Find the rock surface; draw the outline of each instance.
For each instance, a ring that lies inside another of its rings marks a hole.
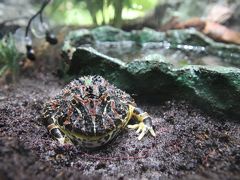
[[[143,59],[133,61],[127,64],[118,59],[112,58],[98,52],[92,48],[88,47],[79,47],[74,52],[71,61],[69,72],[71,74],[79,75],[94,74],[98,74],[103,76],[118,87],[132,93],[137,94],[146,98],[155,100],[160,99],[163,97],[173,97],[183,99],[187,99],[199,105],[204,109],[219,114],[227,114],[231,116],[240,116],[240,70],[236,68],[198,66],[194,65],[181,68],[174,68],[171,64],[167,63],[163,56],[148,56]]]
[[[99,41],[102,42],[114,42],[131,41],[136,43],[137,45],[142,46],[146,43],[152,42],[160,44],[163,48],[177,50],[196,53],[194,54],[198,55],[210,55],[222,58],[223,61],[227,61],[231,64],[240,67],[240,46],[231,44],[227,44],[216,42],[209,38],[203,34],[193,29],[172,30],[165,32],[160,32],[147,28],[142,29],[144,30],[138,30],[127,32],[108,26],[103,26],[94,29],[90,31],[85,29],[83,30],[77,30],[70,32],[66,39],[65,44],[63,49],[67,49],[66,48],[69,44],[73,47],[77,47],[81,45],[92,44]]]

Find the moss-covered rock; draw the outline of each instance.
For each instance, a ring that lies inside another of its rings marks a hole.
[[[73,55],[69,72],[75,75],[97,74],[103,76],[118,87],[128,92],[136,94],[157,101],[163,98],[170,98],[187,99],[199,105],[204,109],[219,114],[227,114],[233,116],[240,116],[240,70],[236,68],[198,66],[194,65],[181,68],[175,68],[165,60],[163,56],[150,55],[142,59],[133,61],[127,64],[118,59],[112,58],[98,52],[92,48],[84,47],[78,47]]]
[[[176,30],[164,32],[159,32],[146,28],[140,31],[125,32],[121,30],[107,26],[103,26],[92,30],[81,30],[71,32],[67,37],[62,51],[66,54],[71,53],[69,74],[76,76],[90,74],[98,74],[103,76],[118,87],[130,93],[137,94],[151,100],[158,101],[164,98],[170,98],[187,99],[199,105],[203,109],[219,114],[227,114],[233,116],[240,116],[240,69],[231,67],[211,66],[189,65],[180,68],[173,66],[164,56],[151,54],[131,61],[126,63],[119,59],[108,56],[99,52],[91,47],[86,47],[86,44],[93,46],[99,44],[95,42],[117,42],[130,41],[141,47],[146,43],[151,42],[162,43],[166,48],[179,49],[186,51],[194,51],[201,54],[210,54],[228,59],[233,64],[239,64],[240,60],[240,47],[235,45],[219,43],[194,30]]]

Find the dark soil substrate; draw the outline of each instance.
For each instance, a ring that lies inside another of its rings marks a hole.
[[[238,122],[224,118],[212,118],[186,102],[167,101],[159,105],[155,105],[138,102],[139,106],[150,113],[154,118],[154,124],[157,137],[146,136],[142,141],[137,141],[137,135],[134,131],[126,129],[112,142],[101,150],[90,152],[84,151],[79,148],[69,145],[63,147],[51,138],[39,119],[41,110],[44,102],[50,97],[54,96],[63,86],[58,80],[44,74],[41,78],[23,79],[15,85],[2,87],[0,91],[0,179],[44,179],[92,179],[96,178],[109,179],[138,179],[142,178],[155,179],[161,178],[174,179],[178,178],[189,179],[240,179],[240,126]]]

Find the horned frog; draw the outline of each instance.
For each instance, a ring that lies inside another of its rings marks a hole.
[[[114,138],[125,127],[133,129],[137,129],[137,133],[140,133],[137,140],[141,140],[149,131],[152,136],[156,136],[152,126],[152,120],[148,113],[137,107],[133,99],[130,95],[112,85],[102,77],[97,75],[95,76],[85,76],[74,80],[61,90],[61,92],[45,104],[43,111],[43,121],[51,135],[55,138],[62,144],[69,142],[80,145],[81,147],[88,148],[96,148],[104,145]],[[138,124],[130,125],[126,126],[131,118],[137,119]]]

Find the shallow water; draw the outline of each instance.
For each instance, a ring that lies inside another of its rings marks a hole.
[[[96,49],[102,53],[110,56],[116,58],[120,59],[128,63],[136,59],[141,59],[147,55],[156,54],[164,56],[168,61],[176,67],[181,67],[187,65],[207,65],[211,66],[240,67],[237,65],[231,64],[232,60],[228,57],[229,58],[223,58],[209,54],[207,49],[202,46],[180,45],[174,46],[167,42],[155,43],[152,42],[139,45],[131,41],[122,41],[120,42],[97,42],[94,47]],[[240,59],[240,54],[237,54],[239,57]]]

